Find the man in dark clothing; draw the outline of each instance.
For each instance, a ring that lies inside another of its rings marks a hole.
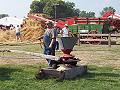
[[[56,38],[57,34],[56,31],[53,26],[54,26],[52,22],[50,21],[48,22],[47,23],[47,29],[46,27],[45,32],[43,36],[44,52],[44,54],[48,55],[52,55],[55,56],[55,52],[56,42]],[[53,64],[51,60],[49,59],[47,59],[48,63],[48,66],[51,67],[52,67],[52,63]]]

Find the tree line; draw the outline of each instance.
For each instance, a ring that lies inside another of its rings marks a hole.
[[[67,1],[68,2],[66,2],[62,0],[35,0],[35,2],[34,0],[30,6],[30,13],[43,13],[48,15],[52,17],[53,18],[60,18],[73,17],[77,16],[78,17],[83,17],[88,18],[93,17],[94,19],[95,15],[95,12],[89,12],[82,10],[84,11],[80,11],[80,9],[75,8],[75,3]],[[111,7],[107,7],[103,8],[103,9],[100,13],[101,17],[107,10],[110,10],[114,12],[116,11],[113,7],[109,6]]]
[[[81,9],[75,8],[75,3],[71,2],[66,1],[68,2],[66,2],[62,0],[34,0],[30,6],[30,12],[28,13],[43,13],[48,15],[53,18],[60,18],[73,17],[78,16],[76,17],[81,17],[90,18],[90,17],[94,18],[95,16],[95,12],[92,11],[88,12],[84,10],[83,11],[79,10]],[[106,11],[110,11],[114,13],[116,10],[111,6],[107,7],[103,8],[104,9],[100,12],[100,16],[102,16]],[[0,14],[0,19],[4,17],[8,17],[10,15],[6,14]],[[56,12],[56,16],[55,14]]]

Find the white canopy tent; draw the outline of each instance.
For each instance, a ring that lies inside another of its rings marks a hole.
[[[10,26],[12,24],[14,26],[19,25],[23,23],[23,18],[19,18],[21,19],[14,17],[5,17],[1,19],[0,20],[0,24],[3,25]]]

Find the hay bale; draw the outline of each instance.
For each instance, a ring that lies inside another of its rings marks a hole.
[[[42,21],[38,21],[30,18],[26,18],[23,23],[23,28],[22,26],[21,31],[22,41],[37,41],[40,36],[43,35],[44,31],[45,23]],[[7,31],[0,30],[0,42],[4,42],[15,41],[16,37],[15,36],[15,30],[11,30]],[[47,17],[45,14],[40,14],[36,13],[38,14],[34,14],[32,15]]]

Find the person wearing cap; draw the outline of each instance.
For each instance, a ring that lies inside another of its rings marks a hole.
[[[55,52],[56,42],[56,35],[57,37],[56,30],[55,31],[54,26],[52,22],[50,21],[46,23],[47,28],[45,30],[43,37],[44,53],[44,54],[49,55],[51,55],[55,56]],[[53,62],[51,61],[53,60],[47,59],[46,59],[48,63],[48,66],[51,67],[52,67]]]
[[[61,31],[62,37],[71,37],[70,29],[68,28],[68,24],[65,24],[63,29]]]

